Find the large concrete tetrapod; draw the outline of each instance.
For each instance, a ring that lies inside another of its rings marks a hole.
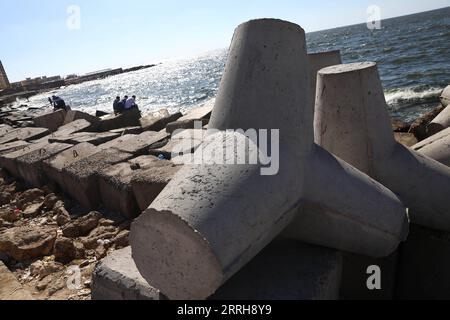
[[[310,98],[311,106],[314,113],[316,92],[317,78],[317,73],[322,69],[330,66],[342,64],[342,60],[341,55],[339,50],[335,50],[337,51],[333,51],[314,53],[308,54],[308,61],[310,73]]]
[[[439,163],[429,158],[419,154],[395,142],[385,99],[376,63],[368,62],[328,67],[319,72],[315,118],[315,137],[317,143],[332,153],[373,177],[398,195],[405,205],[409,208],[412,222],[436,229],[450,231],[450,199],[447,194],[450,189],[450,169]]]
[[[286,228],[296,215],[306,189],[314,188],[327,199],[338,197],[342,208],[330,203],[335,212],[366,231],[384,230],[364,233],[372,242],[363,241],[371,252],[386,254],[398,245],[404,229],[405,216],[403,206],[392,193],[345,163],[339,161],[325,151],[318,152],[313,140],[313,117],[309,102],[309,78],[304,31],[297,25],[283,21],[266,19],[247,22],[237,28],[230,49],[228,61],[209,126],[224,132],[228,129],[279,129],[279,170],[277,175],[261,175],[261,165],[187,165],[180,171],[152,204],[148,210],[133,223],[131,233],[132,254],[138,268],[144,278],[171,299],[204,299],[212,294]],[[320,166],[309,162],[314,159],[323,160],[322,166],[335,165],[344,184],[356,184],[358,188],[341,187],[337,184],[320,190],[320,181],[305,181],[305,172]],[[209,136],[195,155],[203,149],[223,151],[224,145],[216,138],[221,132]],[[226,133],[220,138],[250,143],[255,142],[238,133]],[[381,211],[381,216],[368,216],[373,210],[365,211],[369,203]],[[323,192],[331,191],[337,193],[329,197]]]

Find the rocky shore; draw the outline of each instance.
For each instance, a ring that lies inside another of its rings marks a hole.
[[[91,279],[96,265],[110,253],[129,246],[128,238],[131,221],[154,200],[180,168],[172,162],[170,158],[177,138],[172,135],[176,129],[184,129],[189,135],[194,129],[194,121],[201,121],[206,127],[213,107],[211,103],[184,115],[180,113],[173,115],[164,110],[142,118],[139,113],[131,112],[119,116],[107,115],[96,117],[75,111],[40,114],[38,110],[19,111],[9,107],[3,107],[0,116],[0,248],[0,299],[82,300],[91,299]],[[440,104],[434,111],[418,119],[412,124],[407,124],[398,119],[391,120],[396,140],[409,147],[431,136],[430,124],[445,108]],[[70,286],[77,272],[79,276],[75,288]],[[185,153],[192,153],[195,148],[186,148]]]

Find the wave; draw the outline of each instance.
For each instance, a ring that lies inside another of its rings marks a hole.
[[[439,97],[442,92],[444,88],[440,87],[431,87],[425,88],[422,86],[418,87],[410,87],[398,89],[389,90],[385,92],[386,102],[391,106],[396,106],[408,104],[428,103],[437,102],[439,101]]]

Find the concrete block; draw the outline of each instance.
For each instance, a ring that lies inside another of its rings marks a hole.
[[[450,233],[431,229],[415,225],[411,225],[411,231],[408,240],[401,246],[400,255],[400,262],[398,276],[398,285],[396,298],[402,300],[446,300],[450,299]]]
[[[336,251],[319,247],[306,245],[293,241],[278,238],[258,255],[246,266],[219,289],[209,300],[337,300],[339,296],[339,290],[342,267],[342,255]],[[139,272],[131,255],[131,247],[114,252],[98,264],[93,274],[92,291],[92,299],[97,300],[167,300],[163,293],[149,285]]]
[[[48,159],[43,162],[43,169],[46,175],[49,179],[57,184],[62,190],[66,190],[64,183],[63,174],[62,172],[63,168],[67,167],[76,162],[92,155],[99,151],[94,145],[87,143],[81,143],[54,156]]]
[[[27,146],[26,147],[16,151],[0,155],[0,167],[7,170],[12,176],[19,178],[20,176],[17,164],[17,159],[29,153],[34,151],[39,150],[47,145],[49,141],[43,141],[36,143],[32,143]]]
[[[0,260],[0,300],[5,301],[27,301],[36,300],[32,296],[30,292],[26,291],[14,275],[8,269]]]
[[[213,111],[215,103],[215,99],[211,99],[211,100],[207,102],[200,107],[193,109],[189,111],[184,115],[180,118],[177,120],[182,122],[185,121],[209,120]]]
[[[75,145],[81,143],[88,143],[92,144],[96,146],[100,145],[120,137],[120,134],[111,132],[93,133],[80,132],[72,135],[67,141],[67,143],[70,143]]]
[[[209,119],[206,120],[186,120],[180,121],[180,120],[167,124],[166,128],[166,132],[170,134],[173,134],[175,130],[195,129],[195,124],[200,122],[201,126],[199,127],[203,127],[209,123]]]
[[[77,120],[81,120],[82,119],[87,121],[93,126],[98,126],[100,122],[100,119],[96,117],[83,112],[78,111],[74,110],[70,110],[72,111],[68,111],[64,122],[65,125],[75,121]]]
[[[116,144],[111,148],[121,151],[133,154],[134,155],[141,155],[147,153],[149,147],[162,141],[168,138],[170,136],[164,132],[158,132],[146,131],[141,134],[134,137],[133,139],[124,141]]]
[[[99,207],[101,200],[98,184],[98,173],[107,166],[126,161],[132,158],[131,154],[121,152],[113,150],[104,150],[102,151],[75,162],[68,166],[62,169],[63,175],[63,183],[66,189],[66,192],[70,195],[86,208],[91,210]]]
[[[45,128],[21,128],[16,130],[15,130],[8,133],[1,138],[0,139],[0,144],[3,144],[20,140],[25,141],[37,140],[50,134],[49,130]]]
[[[150,115],[148,115],[140,119],[140,124],[144,131],[160,131],[164,129],[166,125],[177,120],[182,117],[182,113],[178,113],[171,115],[165,108],[159,111]]]
[[[121,114],[117,115],[110,115],[102,117],[99,125],[101,131],[108,131],[121,128],[132,127],[140,125],[139,119],[141,118],[141,114],[138,108],[134,108]]]
[[[52,137],[69,136],[69,135],[83,131],[83,132],[87,132],[96,128],[88,121],[83,119],[79,119],[64,125],[59,128],[58,131],[52,134]]]
[[[194,153],[197,148],[202,144],[206,131],[201,129],[187,129],[174,136],[170,139],[168,143],[163,146],[159,147],[150,147],[149,153],[156,156],[163,155],[167,159],[171,159],[175,157],[181,156]]]
[[[152,164],[151,169],[144,169],[139,172],[139,174],[134,175],[131,182],[134,195],[137,201],[140,211],[145,211],[167,185],[181,168],[173,163],[169,161],[156,159]]]
[[[396,283],[398,275],[399,255],[399,251],[396,251],[388,257],[379,259],[374,259],[369,257],[347,253],[343,253],[343,270],[341,287],[340,292],[340,298],[344,300],[393,300],[395,297]],[[367,282],[372,273],[368,274],[368,268],[372,266],[376,266],[380,268],[381,274],[381,290],[368,290]]]
[[[0,145],[0,154],[4,154],[13,152],[24,148],[29,145],[29,143],[24,141],[19,140],[19,141],[12,142]]]
[[[115,133],[117,133],[121,135],[133,134],[136,135],[140,134],[143,132],[142,127],[138,126],[136,126],[132,127],[120,128],[118,129],[110,130],[110,132]]]
[[[57,131],[60,126],[64,125],[64,124],[66,116],[66,111],[62,110],[58,110],[58,111],[48,113],[40,115],[34,118],[33,121],[35,126],[38,127],[46,128],[53,132]]]
[[[43,146],[39,149],[28,153],[18,158],[17,159],[17,167],[20,175],[26,182],[35,187],[41,187],[45,184],[47,180],[42,168],[42,162],[47,159],[63,151],[72,147],[73,146],[68,144],[54,143],[49,143]]]
[[[2,137],[8,133],[16,129],[14,129],[14,128],[8,125],[2,124],[0,126],[0,137]]]
[[[156,169],[162,161],[152,156],[143,156],[129,161],[109,166],[99,172],[99,187],[101,198],[105,208],[109,210],[120,214],[127,219],[131,219],[137,217],[141,212],[134,194],[131,182],[134,176],[141,176],[141,171],[151,168],[150,170]],[[147,197],[151,197],[151,195],[146,195]]]

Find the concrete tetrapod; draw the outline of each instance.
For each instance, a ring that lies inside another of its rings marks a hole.
[[[317,72],[326,67],[342,64],[342,60],[341,55],[339,50],[334,51],[314,53],[308,54],[308,58],[310,73],[310,85],[311,83],[310,92],[310,99],[312,107],[313,113],[315,106],[316,90],[317,80]]]
[[[439,163],[429,158],[419,154],[395,142],[391,127],[391,123],[376,63],[368,62],[343,65],[326,68],[319,72],[318,85],[318,92],[315,117],[315,134],[316,142],[330,152],[351,164],[380,182],[398,195],[405,205],[409,208],[412,222],[436,229],[450,231],[450,215],[448,211],[450,200],[447,195],[450,185],[450,169]]]
[[[311,168],[310,160],[314,159],[318,149],[313,143],[313,117],[309,99],[309,73],[304,31],[298,25],[278,20],[264,19],[247,22],[238,27],[233,37],[226,69],[221,84],[209,128],[221,131],[209,134],[193,157],[203,159],[202,164],[185,165],[151,205],[147,211],[132,224],[131,237],[132,254],[140,273],[153,287],[160,289],[169,299],[204,299],[210,296],[226,281],[246,264],[290,224],[294,218],[305,194],[305,184],[311,183],[319,193],[322,186],[315,182],[305,182],[305,172]],[[355,196],[343,193],[348,203],[343,208],[329,203],[335,213],[345,215],[351,220],[361,218],[361,228],[365,227],[367,218],[376,227],[398,236],[380,242],[374,232],[363,235],[372,239],[371,250],[377,254],[389,254],[402,238],[405,224],[405,209],[392,193],[363,174],[349,174],[346,183],[358,183],[360,193]],[[241,159],[251,159],[256,152],[265,153],[256,149],[256,142],[249,133],[252,128],[270,130],[276,127],[279,131],[271,131],[272,166],[278,164],[278,173],[266,169],[264,160],[259,164],[231,164],[239,155],[234,151],[249,145]],[[362,215],[369,211],[353,212],[353,208],[366,209],[375,202],[384,209],[389,222]],[[211,150],[222,156],[223,164],[212,164],[204,156]],[[323,150],[322,167],[328,167],[335,158]],[[341,175],[354,169],[342,162],[338,167]],[[357,206],[347,205],[351,200],[365,205]],[[244,134],[226,129],[248,130]],[[343,188],[335,183],[332,192]],[[238,148],[227,152],[232,144]],[[377,199],[365,200],[375,194]],[[278,151],[280,155],[279,160],[274,156]],[[328,246],[335,247],[332,240]],[[279,133],[279,140],[273,139]]]
[[[450,127],[444,130],[417,144],[412,147],[412,149],[445,165],[450,167]]]

